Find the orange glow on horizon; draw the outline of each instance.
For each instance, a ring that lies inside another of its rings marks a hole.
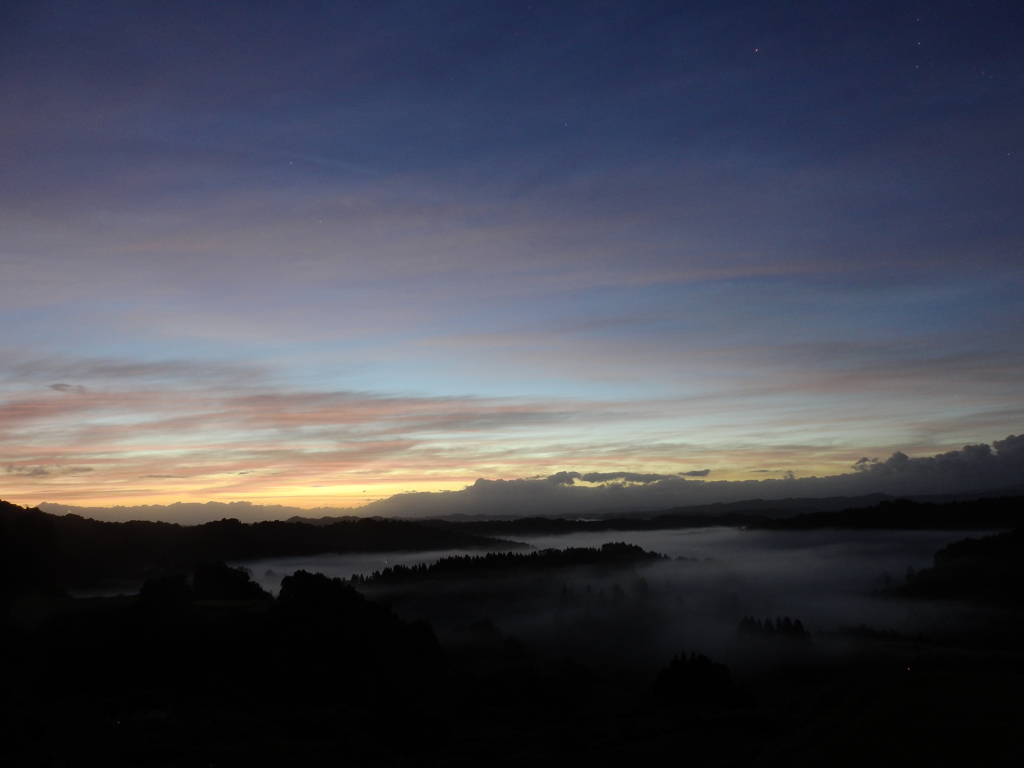
[[[595,466],[596,462],[579,462],[582,469],[540,466],[533,472],[491,472],[461,475],[453,477],[422,476],[391,480],[378,479],[367,482],[324,482],[308,485],[290,482],[273,485],[254,484],[247,488],[234,487],[219,489],[208,482],[194,483],[186,479],[167,482],[161,487],[148,487],[144,489],[112,488],[115,483],[95,482],[101,478],[90,477],[87,483],[54,482],[42,485],[37,482],[7,482],[0,497],[13,503],[30,506],[45,502],[84,507],[102,507],[154,505],[168,505],[176,503],[237,502],[242,501],[257,505],[279,505],[304,509],[327,507],[356,511],[368,503],[404,493],[457,491],[471,485],[479,478],[490,480],[510,480],[546,477],[561,471],[622,471],[673,474],[682,471],[677,467],[632,467],[624,470],[621,464]],[[727,481],[779,478],[791,471],[788,467],[767,469],[765,461],[744,467],[734,463],[726,469],[713,469],[706,480]],[[798,477],[842,474],[849,471],[849,461],[822,462],[813,467],[801,467],[794,473]],[[580,487],[590,487],[601,484],[576,480]],[[775,465],[780,464],[780,456],[774,455]],[[690,477],[690,482],[700,482],[701,478]]]

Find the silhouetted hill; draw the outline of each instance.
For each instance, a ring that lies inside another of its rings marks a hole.
[[[749,513],[759,513],[771,518],[785,517],[808,512],[830,512],[874,507],[883,502],[904,499],[924,504],[939,505],[983,499],[1024,496],[1024,486],[995,490],[948,494],[893,496],[885,493],[875,493],[857,496],[842,496],[815,498],[811,497],[789,497],[782,499],[755,499],[735,502],[698,505],[675,508],[654,513],[658,515],[687,513],[694,514],[721,514],[730,512]],[[638,513],[627,515],[650,517],[651,513]]]
[[[768,519],[765,515],[752,514],[727,513],[722,515],[700,514],[665,514],[647,518],[569,519],[565,518],[534,517],[511,520],[485,520],[461,522],[433,520],[422,523],[445,530],[458,531],[489,536],[514,535],[560,534],[582,532],[660,530],[722,526],[731,527],[743,527]]]
[[[918,571],[907,584],[894,591],[907,596],[927,598],[956,599],[1010,605],[1024,609],[1024,527],[1015,530],[978,539],[968,538],[949,544],[934,555],[934,567]]]
[[[1024,524],[1024,497],[1016,496],[957,501],[943,504],[921,503],[906,499],[884,501],[869,509],[848,509],[837,512],[815,512],[798,515],[790,518],[758,521],[752,527],[777,530],[806,530],[822,528],[911,530],[976,530],[1010,528]]]
[[[748,707],[753,705],[753,699],[747,691],[735,683],[729,670],[725,665],[713,661],[704,655],[691,652],[689,659],[685,654],[675,656],[668,665],[659,672],[654,691],[655,698],[662,704],[702,707],[711,706],[729,708]]]
[[[26,626],[0,626],[3,678],[0,694],[0,765],[232,766],[416,764],[438,739],[438,731],[427,728],[429,713],[408,703],[420,691],[433,689],[445,679],[445,657],[429,623],[401,621],[387,606],[370,601],[342,581],[300,571],[285,579],[277,601],[264,594],[243,572],[214,563],[212,580],[197,571],[192,582],[215,586],[216,603],[190,589],[184,574],[148,580],[139,596],[66,601],[42,621]],[[244,600],[225,596],[225,583],[230,594],[245,594]]]
[[[211,563],[201,563],[196,566],[193,577],[192,590],[196,599],[205,600],[270,600],[272,596],[253,581],[245,570],[228,567],[225,563],[218,561]]]
[[[693,766],[830,765],[849,752],[858,766],[891,752],[908,765],[937,765],[960,744],[957,764],[1019,765],[1022,669],[1018,642],[1001,644],[990,658],[972,641],[969,654],[866,628],[843,633],[841,646],[785,617],[742,620],[725,657],[732,671],[701,652],[669,659],[682,635],[660,620],[687,610],[657,573],[690,566],[628,544],[601,547],[446,559],[432,566],[393,568],[355,583],[299,571],[284,579],[278,599],[270,598],[244,572],[216,561],[199,561],[191,579],[169,567],[132,597],[74,599],[37,592],[0,622],[0,765],[245,766],[612,766],[685,762]],[[1021,534],[954,543],[936,555],[936,571],[953,579],[920,578],[921,595],[1003,601],[1020,593]],[[44,581],[65,555],[62,538],[83,522],[0,504],[0,566],[22,585]],[[192,549],[168,536],[168,558],[239,544],[238,522],[196,528],[168,527]],[[739,620],[742,603],[697,590],[685,601],[726,621]],[[618,587],[623,571],[653,563],[649,576]],[[464,611],[462,632],[443,629],[453,605]],[[672,648],[645,641],[667,627]],[[687,631],[686,642],[706,644],[699,632]],[[504,610],[509,623],[481,618]],[[540,634],[517,636],[532,621]],[[108,551],[117,554],[127,544],[119,538]],[[835,652],[839,647],[859,650],[849,658]]]
[[[362,519],[386,519],[378,516],[372,516],[368,518],[352,515],[339,516],[309,517],[296,515],[288,518],[286,522],[295,522],[318,526],[322,526],[329,525],[340,522],[353,522]]]
[[[611,513],[598,511],[580,513],[565,519],[596,521],[621,520],[647,520],[661,517],[690,515],[715,517],[732,514],[773,518],[789,517],[808,512],[828,512],[872,507],[882,502],[904,498],[921,503],[944,504],[953,502],[1010,496],[1024,496],[1024,486],[1014,486],[995,490],[942,494],[893,496],[885,493],[876,493],[854,496],[812,497],[788,497],[781,499],[767,499],[757,498],[731,502],[719,502],[681,506],[651,511],[616,512]],[[506,514],[499,515],[469,514],[459,513],[428,518],[430,522],[466,523],[508,521],[522,519],[563,519],[560,514],[532,515],[528,518],[522,518]]]
[[[423,524],[446,530],[489,536],[554,535],[583,532],[664,530],[723,526],[794,530],[825,528],[915,530],[919,529],[962,530],[1008,528],[1024,522],[1024,497],[1002,497],[943,502],[918,502],[875,494],[869,497],[825,499],[793,499],[712,505],[654,514],[584,519],[532,517],[509,520],[426,520]],[[873,507],[844,507],[839,511],[823,511],[815,506],[813,512],[799,512],[793,504],[815,505],[819,503],[861,502],[872,500]],[[742,511],[730,509],[742,505]]]
[[[789,497],[781,499],[751,499],[734,502],[723,502],[677,507],[654,513],[655,516],[692,514],[721,515],[733,513],[762,515],[770,518],[783,517],[809,511],[832,511],[851,508],[860,508],[872,506],[884,501],[897,498],[883,493],[875,493],[859,496],[842,496],[817,498],[801,497]],[[652,513],[635,512],[623,517],[651,517]]]
[[[20,589],[24,583],[54,582],[66,588],[81,588],[112,581],[139,581],[154,574],[192,571],[199,563],[287,556],[306,556],[332,552],[415,551],[457,548],[494,547],[495,541],[467,532],[441,529],[408,521],[360,519],[322,526],[276,521],[245,524],[231,518],[195,526],[143,521],[103,522],[72,515],[57,516],[0,501],[0,557],[3,563],[2,578],[7,589]]]

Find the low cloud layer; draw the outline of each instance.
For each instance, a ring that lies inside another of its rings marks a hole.
[[[1024,435],[1012,435],[989,444],[967,445],[961,449],[932,456],[912,458],[899,451],[883,461],[859,460],[850,473],[834,476],[732,481],[687,480],[684,476],[628,473],[583,473],[564,471],[543,479],[479,480],[461,491],[401,494],[360,507],[359,514],[411,517],[431,517],[455,514],[516,516],[559,515],[658,510],[671,507],[762,498],[853,496],[880,492],[895,495],[921,495],[981,491],[1024,486]],[[597,486],[576,485],[575,479],[602,484]],[[707,475],[706,471],[683,473],[688,476]]]
[[[26,359],[0,353],[0,444],[4,451],[1,497],[25,505],[47,501],[88,506],[90,515],[112,519],[131,517],[189,522],[227,515],[267,520],[327,507],[324,516],[351,513],[392,516],[575,514],[656,510],[715,501],[872,493],[919,494],[990,489],[1022,484],[1020,437],[943,452],[946,440],[916,442],[917,459],[893,449],[907,443],[839,440],[823,445],[812,442],[759,443],[740,432],[725,432],[719,442],[705,442],[666,417],[666,403],[562,398],[452,397],[304,387],[253,365],[175,361],[137,363],[121,360]],[[240,514],[136,504],[253,501]],[[785,424],[758,424],[763,434],[784,433]],[[290,505],[287,515],[261,503]],[[756,468],[778,468],[751,476]]]
[[[55,514],[72,513],[107,520],[149,519],[193,524],[230,516],[247,521],[285,519],[295,516],[314,518],[352,515],[415,518],[429,518],[453,515],[528,516],[567,516],[664,510],[683,506],[757,499],[819,498],[880,493],[905,496],[1024,489],[1024,433],[986,444],[966,445],[962,449],[931,456],[912,458],[898,451],[885,460],[856,461],[851,472],[833,476],[731,481],[710,481],[685,478],[706,475],[708,470],[675,474],[563,471],[547,477],[504,480],[481,479],[459,491],[401,493],[354,509],[323,506],[314,508],[234,502],[184,503],[104,507],[83,507],[46,503],[40,507]]]
[[[209,500],[356,508],[378,498],[386,514],[654,508],[721,498],[996,482],[965,458],[963,471],[937,454],[1024,428],[1021,260],[1024,154],[1014,150],[1024,114],[1015,19],[941,4],[920,19],[918,44],[892,45],[892,30],[909,28],[900,4],[868,4],[852,18],[809,3],[806,36],[781,4],[459,3],[413,3],[239,3],[5,3],[0,9],[5,44],[0,80],[6,110],[0,215],[0,497],[24,504],[128,505]],[[897,466],[896,450],[933,458],[941,467]],[[772,483],[743,486],[723,481],[770,478]]]
[[[546,481],[553,484],[570,486],[574,485],[576,480],[580,480],[586,483],[601,484],[612,482],[634,484],[647,484],[682,477],[706,477],[710,472],[709,468],[702,470],[668,474],[627,472],[590,472],[582,474],[574,471],[561,471],[547,477]]]

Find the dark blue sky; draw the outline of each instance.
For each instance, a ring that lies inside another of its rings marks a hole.
[[[1024,219],[1024,6],[1010,2],[848,3],[425,3],[210,3],[26,2],[0,9],[0,385],[0,443],[11,460],[6,477],[20,500],[239,498],[350,504],[404,489],[457,488],[479,477],[520,477],[561,471],[680,472],[711,467],[712,478],[742,479],[757,471],[835,474],[866,453],[939,451],[1024,430],[1021,272]]]

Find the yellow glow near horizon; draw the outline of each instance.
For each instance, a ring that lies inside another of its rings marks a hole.
[[[244,501],[260,505],[280,505],[306,509],[322,507],[357,510],[368,503],[403,493],[457,491],[473,484],[479,477],[490,480],[546,477],[559,471],[620,471],[673,474],[680,471],[678,467],[650,467],[594,466],[597,462],[581,462],[579,467],[558,468],[539,466],[531,473],[516,472],[463,474],[453,477],[422,476],[365,482],[340,482],[305,485],[286,481],[278,485],[254,485],[246,490],[237,488],[219,489],[206,482],[199,483],[177,480],[161,487],[136,490],[129,488],[113,488],[101,478],[90,477],[88,482],[75,483],[59,482],[40,487],[39,482],[11,482],[9,477],[0,497],[13,503],[30,506],[46,502],[85,507],[168,505],[177,502],[192,503]],[[791,469],[779,454],[774,456],[776,467],[765,467],[766,456],[754,455],[760,460],[743,467],[734,461],[731,466],[713,469],[707,480],[726,481],[779,478]],[[820,462],[815,466],[799,466],[797,477],[842,474],[849,471],[849,462],[845,457],[837,461]],[[599,485],[580,480],[576,483],[584,488]],[[698,483],[702,478],[687,478]],[[798,457],[789,454],[790,462]]]

